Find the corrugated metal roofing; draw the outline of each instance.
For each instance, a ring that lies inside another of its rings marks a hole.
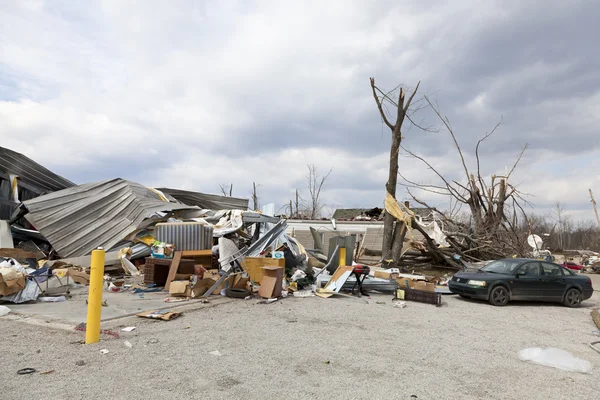
[[[25,217],[51,244],[61,257],[72,257],[88,255],[93,250],[100,246],[108,250],[121,241],[142,227],[144,221],[158,212],[197,209],[183,204],[163,201],[156,192],[140,184],[120,179],[115,179],[100,182],[81,185],[59,191],[23,202],[29,212]]]
[[[184,204],[197,206],[203,209],[218,210],[230,210],[234,209],[243,210],[248,210],[249,199],[222,196],[182,190],[166,188],[158,188],[162,192],[173,197]]]
[[[43,191],[55,191],[65,189],[74,186],[75,184],[64,178],[52,172],[41,165],[22,154],[16,152],[6,148],[0,147],[0,171],[8,175],[10,173],[18,176],[20,180]]]

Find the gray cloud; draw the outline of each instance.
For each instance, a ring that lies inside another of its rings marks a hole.
[[[0,91],[0,137],[2,144],[23,152],[79,183],[119,176],[145,183],[216,192],[219,183],[234,182],[234,194],[248,197],[252,180],[262,182],[262,198],[285,204],[296,187],[303,187],[307,163],[318,164],[322,170],[335,169],[324,193],[330,203],[342,206],[378,205],[382,201],[390,134],[379,118],[367,80],[372,75],[384,90],[403,84],[411,88],[421,79],[421,94],[427,94],[449,118],[471,167],[476,141],[504,117],[502,127],[481,147],[485,174],[501,172],[512,163],[522,144],[531,145],[514,177],[524,190],[539,194],[532,200],[541,210],[561,198],[573,198],[567,206],[580,217],[585,215],[585,188],[600,184],[595,168],[581,168],[582,160],[598,149],[597,131],[600,100],[599,55],[592,50],[600,33],[595,20],[600,8],[595,2],[481,2],[465,0],[449,3],[398,2],[298,2],[196,2],[146,3],[107,1],[82,5],[71,2],[6,2],[0,5]],[[453,143],[446,132],[422,132],[407,125],[404,130],[405,146],[429,158],[452,178],[463,179]],[[424,166],[402,157],[401,170],[415,180],[430,182],[435,178]],[[422,110],[414,118],[427,127],[440,125],[430,110]]]

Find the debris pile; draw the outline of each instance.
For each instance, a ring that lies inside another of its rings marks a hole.
[[[169,188],[154,189],[121,178],[77,185],[55,174],[21,154],[0,148],[4,157],[0,165],[2,192],[2,222],[0,232],[0,300],[16,303],[34,301],[61,302],[70,298],[72,290],[89,285],[91,252],[99,247],[105,250],[104,291],[130,294],[141,297],[148,293],[164,293],[166,302],[173,303],[200,299],[204,301],[212,295],[243,299],[261,297],[268,303],[289,295],[304,297],[316,294],[326,298],[346,291],[361,296],[373,291],[398,294],[400,271],[355,264],[352,258],[359,249],[355,237],[336,237],[329,254],[306,248],[292,235],[286,234],[287,221],[275,213],[274,205],[268,205],[260,211],[248,211],[248,200]],[[381,221],[386,211],[374,207],[347,218],[358,221]],[[430,286],[411,283],[405,290],[430,290]],[[152,310],[146,314],[152,318],[165,318],[161,310]],[[425,281],[425,277],[418,277],[415,282]]]

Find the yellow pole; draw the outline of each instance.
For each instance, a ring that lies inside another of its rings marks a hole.
[[[340,248],[339,251],[339,266],[346,266],[346,248]]]
[[[86,328],[86,336],[85,343],[88,344],[99,342],[102,303],[103,283],[105,252],[101,247],[99,249],[92,251],[91,260],[91,265],[90,282],[88,298],[88,308]]]

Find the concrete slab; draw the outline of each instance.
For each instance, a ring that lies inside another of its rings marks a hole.
[[[19,304],[3,304],[10,308],[13,315],[26,316],[31,319],[56,322],[71,325],[76,325],[87,320],[87,306],[88,288],[71,289],[72,298],[66,301],[54,303],[42,302]],[[106,323],[118,319],[131,316],[141,312],[154,309],[177,308],[203,304],[200,299],[173,303],[168,303],[164,301],[168,296],[168,292],[163,292],[136,294],[129,292],[114,293],[110,292],[103,292],[103,300],[106,300],[108,306],[102,308],[102,327]],[[222,300],[222,296],[211,296],[210,302]]]

